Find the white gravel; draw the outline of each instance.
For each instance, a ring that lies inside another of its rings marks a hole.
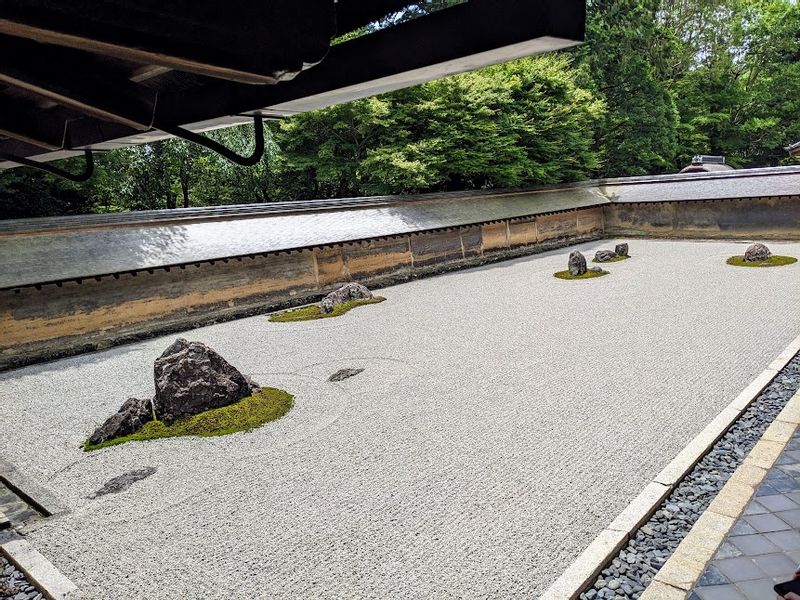
[[[262,384],[281,387],[296,395],[296,406],[287,416],[252,433],[209,439],[177,439],[128,444],[86,454],[77,446],[128,397],[152,394],[152,361],[175,336],[0,374],[0,455],[53,491],[70,512],[33,524],[27,534],[33,545],[92,598],[467,598],[528,597],[540,594],[656,473],[800,332],[800,264],[768,270],[727,267],[726,257],[743,253],[744,243],[632,240],[630,261],[608,265],[609,277],[575,282],[554,279],[552,273],[565,267],[569,249],[404,284],[380,291],[389,301],[360,308],[338,319],[292,324],[271,323],[263,316],[197,329],[184,336],[207,343]],[[158,472],[121,493],[86,499],[106,481],[130,469],[155,466]],[[343,367],[364,367],[366,371],[337,385],[324,380]],[[772,252],[800,256],[800,244],[770,244]],[[588,257],[614,240],[578,246]]]

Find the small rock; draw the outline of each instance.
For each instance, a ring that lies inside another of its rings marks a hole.
[[[606,262],[618,257],[618,255],[616,252],[609,250],[598,250],[595,254],[595,262]]]
[[[568,261],[568,267],[569,273],[573,276],[578,276],[587,272],[587,265],[585,257],[579,251],[575,250],[570,253]]]
[[[597,267],[595,266],[588,269],[589,271],[601,273],[607,273],[609,272],[599,267]]]
[[[748,262],[762,262],[768,260],[772,254],[767,247],[767,246],[761,243],[754,243],[747,248],[744,255],[744,260]]]
[[[627,243],[620,243],[615,246],[615,248],[614,252],[619,256],[628,256],[629,248]]]
[[[359,283],[351,282],[332,292],[320,301],[318,305],[320,311],[326,314],[332,312],[334,306],[340,304],[353,300],[373,298],[373,295],[369,289]]]
[[[130,398],[124,402],[119,411],[106,420],[89,438],[90,444],[96,444],[133,433],[142,428],[145,424],[153,419],[152,404],[150,399],[144,399]]]
[[[364,368],[346,368],[338,371],[331,375],[328,379],[329,382],[338,382],[350,377],[354,376],[364,371]]]

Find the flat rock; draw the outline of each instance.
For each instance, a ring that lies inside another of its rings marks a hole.
[[[199,342],[191,342],[179,337],[154,363],[154,374],[156,392],[153,402],[156,417],[169,425],[179,419],[195,415],[210,409],[223,407],[234,403],[258,391],[257,386],[212,349]]]
[[[598,250],[595,255],[595,261],[600,262],[606,262],[618,257],[618,255],[616,252],[609,250]]]
[[[329,382],[336,382],[341,381],[348,378],[356,375],[364,371],[364,368],[346,368],[338,371],[332,374],[328,379]]]
[[[154,467],[145,467],[143,468],[129,471],[106,482],[102,488],[89,497],[92,499],[105,495],[122,492],[126,490],[134,483],[150,476],[158,470]]]
[[[363,299],[368,299],[374,296],[367,287],[355,282],[351,282],[332,292],[320,301],[318,305],[320,311],[327,314],[333,311],[334,306],[354,300]]]
[[[748,262],[762,262],[770,259],[771,253],[767,246],[761,243],[754,243],[747,248],[744,255],[744,260]]]
[[[142,428],[145,424],[153,419],[152,403],[150,399],[129,398],[123,404],[118,411],[104,422],[89,438],[90,444],[98,444],[119,437],[131,434]]]
[[[628,256],[629,248],[627,243],[620,243],[615,246],[615,248],[614,252],[619,256]]]
[[[578,276],[587,272],[587,265],[585,257],[579,251],[575,250],[570,253],[568,261],[568,267],[569,273],[573,276]]]

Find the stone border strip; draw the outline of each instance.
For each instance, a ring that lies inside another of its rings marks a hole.
[[[0,530],[10,528],[11,524],[11,523],[7,516],[1,509],[0,512]]]
[[[700,432],[590,544],[548,589],[542,595],[541,600],[575,600],[585,588],[593,582],[603,569],[617,554],[641,525],[647,521],[671,492],[726,432],[778,373],[800,350],[800,336],[798,336],[716,417]],[[796,394],[778,417],[783,420],[777,428],[773,429],[777,421],[771,425],[761,440],[748,456],[764,465],[771,455],[770,467],[791,435],[782,443],[773,440],[779,429],[792,424],[783,418],[796,418],[800,413],[800,400]],[[674,595],[648,596],[648,600],[671,600],[679,597]],[[752,461],[747,463],[750,470],[755,465],[762,470],[762,477],[766,472],[765,468]],[[691,532],[705,519],[710,507],[695,525]],[[645,594],[657,583],[655,579],[646,589]],[[791,405],[796,414],[789,411]],[[663,582],[655,590],[662,589]],[[714,518],[709,516],[708,523]],[[702,568],[697,576],[702,575]]]
[[[0,544],[0,552],[18,569],[23,573],[30,583],[40,591],[48,600],[77,600],[83,597],[78,588],[62,574],[42,555],[38,552],[24,539],[15,536]]]
[[[749,502],[763,479],[779,457],[800,423],[800,390],[793,396],[740,466],[736,470],[672,555],[656,574],[653,581],[641,596],[639,600],[684,600],[704,572],[706,567]]]
[[[46,517],[66,512],[65,508],[59,504],[50,492],[23,474],[8,462],[0,458],[0,481],[26,502]]]

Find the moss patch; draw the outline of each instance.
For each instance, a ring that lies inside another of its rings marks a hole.
[[[753,262],[745,261],[743,256],[733,256],[726,260],[728,265],[747,267],[768,267],[789,265],[797,262],[797,258],[786,256],[772,255],[768,260],[759,262]]]
[[[603,276],[609,274],[608,272],[600,272],[589,270],[587,270],[584,274],[576,276],[571,275],[569,271],[567,270],[554,273],[555,278],[568,280],[589,279]]]
[[[334,317],[342,315],[354,308],[362,305],[373,304],[383,302],[385,298],[378,296],[372,298],[355,300],[336,305],[331,313],[322,313],[316,304],[273,314],[268,318],[272,322],[295,322]]]
[[[244,398],[238,402],[228,406],[209,410],[169,425],[157,420],[149,422],[138,432],[94,445],[87,441],[81,446],[85,451],[89,451],[133,441],[141,441],[164,438],[186,436],[208,437],[225,435],[237,432],[250,431],[268,422],[278,419],[288,412],[293,405],[294,397],[287,392],[274,388],[263,388],[258,394]]]
[[[631,257],[629,256],[618,256],[616,257],[606,261],[599,261],[593,258],[591,262],[601,264],[617,262],[619,262],[627,259]]]

